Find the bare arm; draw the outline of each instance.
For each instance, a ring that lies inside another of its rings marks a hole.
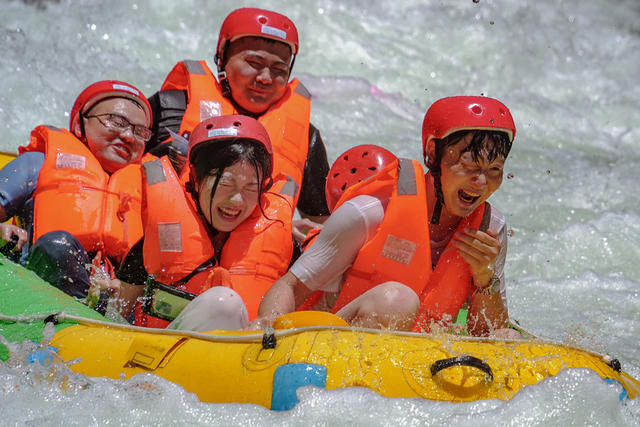
[[[142,296],[144,290],[144,286],[129,284],[118,279],[102,278],[93,278],[92,279],[92,288],[90,289],[90,293],[94,293],[94,298],[99,298],[99,294],[102,289],[108,292],[110,296],[116,299],[116,309],[124,318],[128,318],[131,314],[136,304],[138,297]]]
[[[307,288],[293,273],[288,272],[278,280],[274,284],[265,295],[260,305],[258,312],[258,316],[262,318],[274,319],[280,315],[294,311],[300,305],[311,295],[312,291]]]
[[[316,228],[321,228],[324,223],[330,216],[314,216],[308,215],[303,212],[299,211],[300,215],[302,219],[296,219],[292,221],[292,233],[294,237],[298,242],[302,243],[310,230]]]
[[[1,205],[0,206],[0,222],[5,222],[8,218],[5,208]]]
[[[467,229],[462,233],[456,233],[453,244],[470,266],[473,277],[474,290],[470,301],[467,328],[472,335],[479,336],[486,336],[496,330],[508,327],[509,321],[506,299],[502,292],[503,286],[498,289],[490,290],[492,280],[495,276],[500,280],[500,284],[504,285],[504,275],[502,269],[506,255],[506,238],[497,231],[491,230],[484,232],[472,229]],[[505,233],[502,227],[500,232]]]
[[[509,320],[507,307],[500,293],[489,295],[485,295],[473,291],[469,308],[469,316],[467,322],[467,328],[470,333],[475,336],[486,336],[495,330],[508,327]]]

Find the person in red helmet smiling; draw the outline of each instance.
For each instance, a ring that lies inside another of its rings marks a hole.
[[[271,177],[273,152],[269,136],[263,126],[253,118],[240,115],[228,115],[206,119],[195,127],[188,141],[188,176],[185,181],[178,176],[167,157],[144,163],[144,181],[145,233],[141,242],[132,250],[117,275],[124,284],[117,292],[122,301],[121,312],[127,318],[137,298],[144,293],[143,303],[137,306],[135,324],[141,326],[163,328],[171,324],[171,328],[199,330],[222,329],[240,329],[256,317],[259,304],[264,294],[278,278],[286,272],[292,252],[291,227],[287,200],[271,191],[273,181]]]
[[[43,278],[72,296],[85,299],[92,280],[111,281],[115,270],[130,248],[143,235],[140,206],[141,192],[141,174],[140,165],[146,142],[151,138],[152,114],[148,100],[141,91],[130,84],[114,80],[106,80],[90,84],[77,98],[71,111],[69,130],[48,126],[37,126],[32,132],[29,144],[18,148],[20,155],[0,171],[0,220],[4,221],[15,215],[26,228],[2,224],[2,238],[6,240],[16,239],[16,249],[24,249],[22,261]]]
[[[504,216],[486,201],[501,185],[505,163],[515,135],[515,126],[508,108],[493,98],[461,96],[440,99],[430,107],[424,118],[422,134],[424,159],[429,171],[425,174],[419,162],[396,158],[378,150],[354,148],[339,158],[329,172],[327,194],[333,212],[314,242],[265,296],[259,311],[261,318],[256,324],[261,325],[280,315],[300,308],[330,311],[354,325],[429,332],[436,325],[449,328],[462,308],[468,308],[467,331],[474,335],[496,334],[515,337],[509,332],[503,268],[506,255],[506,226]],[[378,159],[372,166],[369,156]]]
[[[310,94],[300,81],[290,78],[295,59],[299,52],[298,32],[295,25],[288,17],[272,11],[254,8],[241,8],[231,12],[221,25],[215,56],[217,75],[212,72],[205,61],[181,61],[173,68],[159,91],[150,98],[156,121],[157,137],[151,144],[159,144],[151,150],[156,155],[168,154],[179,170],[184,162],[186,144],[180,144],[171,132],[184,136],[188,135],[201,120],[221,115],[242,114],[256,118],[267,130],[274,146],[274,190],[288,198],[292,206],[292,217],[296,206],[302,219],[294,221],[293,234],[300,242],[309,228],[323,222],[329,214],[324,195],[324,184],[329,167],[325,147],[319,132],[310,122]]]

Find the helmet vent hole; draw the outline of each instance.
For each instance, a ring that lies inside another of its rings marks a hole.
[[[357,170],[356,168],[351,168],[350,172],[352,173],[350,174],[354,174],[358,171]]]
[[[333,176],[333,178],[337,178],[340,174],[339,173],[335,173]]]
[[[238,121],[236,121],[232,124],[236,127],[241,127],[242,123]]]
[[[213,128],[213,125],[212,124],[208,124],[204,127],[208,130],[209,130]]]
[[[258,18],[258,22],[264,25],[265,23],[266,25],[268,21],[266,17],[264,16],[259,16]]]
[[[364,152],[362,155],[363,158],[367,156],[368,156],[369,152]]]
[[[482,108],[480,105],[476,104],[475,104],[471,106],[470,105],[470,109],[474,114],[478,115],[482,114]]]
[[[367,168],[372,171],[376,171],[377,168],[374,166],[370,166],[372,167]]]
[[[343,191],[345,190],[347,186],[346,183],[341,186],[341,190]]]

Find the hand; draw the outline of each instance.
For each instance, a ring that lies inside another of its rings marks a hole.
[[[100,290],[104,290],[108,292],[111,297],[119,297],[121,290],[121,283],[119,279],[101,278],[92,278],[91,281],[94,287],[98,287]]]
[[[254,330],[263,330],[267,328],[267,327],[271,327],[273,323],[272,319],[265,317],[261,317],[255,319],[249,323],[249,325],[244,329],[249,331]]]
[[[492,230],[488,230],[484,232],[466,227],[463,232],[456,232],[453,238],[453,245],[458,251],[464,260],[469,264],[474,280],[474,286],[481,288],[488,286],[494,273],[495,262],[501,250],[501,244],[498,238],[498,233]]]
[[[299,242],[303,242],[307,234],[311,229],[316,228],[321,228],[324,226],[321,224],[313,221],[307,218],[297,219],[292,221],[292,233],[295,239]]]
[[[27,231],[15,225],[11,224],[2,223],[0,226],[0,238],[6,242],[10,242],[13,237],[14,241],[17,238],[14,248],[15,251],[21,250],[24,245],[27,241],[28,237]]]

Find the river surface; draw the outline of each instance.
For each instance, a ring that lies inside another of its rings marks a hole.
[[[502,100],[512,111],[517,125],[516,141],[506,165],[505,181],[490,201],[506,215],[510,234],[506,269],[510,315],[528,329],[545,338],[578,345],[619,358],[625,371],[640,379],[640,83],[640,3],[636,0],[403,0],[394,2],[378,0],[264,0],[260,2],[185,0],[98,1],[94,0],[27,1],[1,0],[0,13],[0,150],[15,152],[38,123],[67,127],[70,109],[78,93],[92,81],[113,78],[131,82],[150,95],[158,90],[170,68],[180,59],[207,59],[211,65],[220,23],[229,12],[240,5],[275,9],[295,20],[302,45],[293,72],[313,93],[312,122],[321,130],[331,161],[352,145],[367,143],[382,145],[400,156],[421,160],[420,131],[424,111],[437,98],[453,95],[488,95]],[[468,421],[478,425],[640,425],[640,401],[618,402],[619,387],[603,383],[597,375],[587,370],[571,370],[523,391],[509,402],[491,400],[464,404],[406,399],[387,399],[363,389],[328,391],[309,388],[301,391],[301,402],[292,412],[276,413],[254,405],[202,403],[179,387],[150,375],[123,381],[92,379],[0,363],[0,425],[457,425]]]

